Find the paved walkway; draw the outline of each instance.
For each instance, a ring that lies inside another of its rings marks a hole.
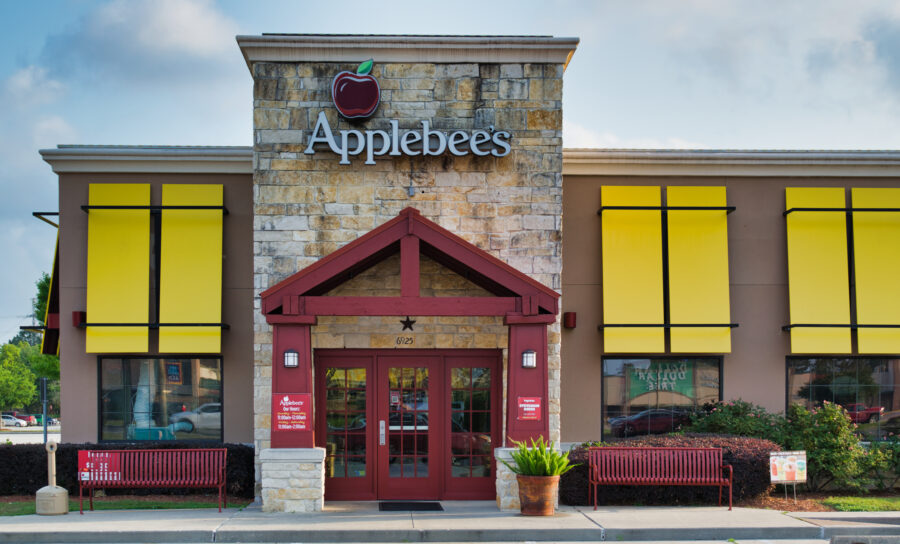
[[[730,512],[723,507],[606,507],[596,510],[580,507],[562,507],[554,517],[528,517],[498,511],[494,502],[486,501],[443,501],[444,512],[378,512],[377,503],[329,502],[323,514],[283,514],[265,513],[257,506],[218,512],[214,509],[99,511],[61,516],[20,516],[0,518],[0,542],[68,543],[85,542],[125,543],[142,542],[178,543],[187,542],[460,542],[609,541],[618,542],[705,541],[718,542],[785,541],[794,544],[823,543],[839,535],[879,535],[891,537],[887,542],[900,542],[900,513],[859,514],[855,513],[784,513],[768,510],[737,508]]]

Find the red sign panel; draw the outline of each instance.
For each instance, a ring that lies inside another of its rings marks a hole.
[[[520,421],[541,421],[541,397],[517,397],[518,414],[517,419]]]
[[[307,431],[311,430],[311,395],[308,393],[285,393],[285,394],[273,394],[273,431]]]
[[[88,480],[97,481],[120,481],[122,478],[120,452],[91,451],[78,451],[78,479],[84,481]]]

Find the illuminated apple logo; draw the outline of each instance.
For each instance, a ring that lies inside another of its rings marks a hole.
[[[377,81],[370,73],[373,66],[373,60],[369,59],[360,65],[355,74],[347,71],[339,72],[332,81],[332,96],[334,105],[345,118],[362,118],[369,117],[376,110],[380,100],[380,88]]]

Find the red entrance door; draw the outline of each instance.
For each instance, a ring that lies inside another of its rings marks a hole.
[[[376,445],[377,489],[379,499],[440,499],[439,485],[441,472],[444,431],[442,423],[445,419],[443,408],[439,357],[378,357],[376,411],[378,440]]]
[[[429,500],[452,499],[490,499],[495,496],[492,445],[500,443],[500,352],[496,350],[316,350],[316,417],[318,445],[326,448],[326,477],[325,496],[327,500],[412,499]]]

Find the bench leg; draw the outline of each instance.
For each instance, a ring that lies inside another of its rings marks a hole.
[[[733,510],[732,509],[732,483],[733,482],[729,481],[729,511]]]
[[[721,506],[722,502],[722,486],[720,484],[719,489],[718,506]]]

